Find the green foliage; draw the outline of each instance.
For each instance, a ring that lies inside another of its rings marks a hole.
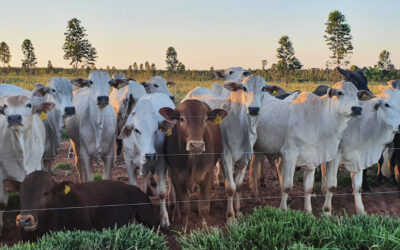
[[[98,173],[95,173],[93,176],[94,181],[101,181],[102,179],[102,174]]]
[[[400,220],[396,218],[394,219],[387,216],[359,216],[327,217],[317,218],[300,211],[291,211],[285,212],[279,209],[268,207],[255,209],[253,214],[241,218],[236,222],[228,224],[225,234],[224,230],[212,228],[203,230],[190,234],[183,235],[178,241],[183,249],[307,249],[320,248],[353,249],[369,249],[373,248],[382,249],[399,249],[400,245]]]
[[[123,250],[128,249],[168,249],[163,235],[158,232],[156,233],[149,229],[141,225],[136,225],[132,224],[121,228],[105,229],[101,232],[91,231],[78,231],[54,232],[44,236],[35,243],[20,243],[11,248],[3,248],[18,250],[26,249],[33,250],[45,250],[50,249],[67,250],[72,249],[76,250],[83,249],[81,250],[112,249],[116,250],[119,249]]]
[[[326,27],[324,38],[329,48],[332,52],[332,56],[330,57],[337,66],[339,66],[343,64],[347,65],[349,62],[345,60],[348,55],[352,53],[353,47],[351,41],[352,37],[350,34],[351,30],[350,25],[346,23],[347,21],[344,15],[340,11],[337,10],[330,12],[327,23],[325,23]]]
[[[24,55],[24,59],[22,61],[22,67],[30,69],[35,67],[37,63],[37,59],[35,55],[34,48],[32,43],[29,39],[25,39],[22,44],[21,47],[22,51]]]
[[[71,170],[72,168],[70,164],[66,162],[59,162],[55,165],[54,169],[57,170]]]
[[[177,57],[177,53],[175,49],[176,48],[170,47],[167,49],[166,56],[167,72],[174,72],[183,73],[185,70],[185,65],[181,62],[178,61]]]
[[[76,18],[72,18],[68,23],[67,28],[67,32],[64,33],[65,37],[65,41],[62,48],[65,52],[64,57],[65,60],[70,60],[70,65],[73,65],[76,72],[76,77],[78,74],[79,64],[83,62],[85,66],[88,65],[93,65],[96,60],[97,56],[97,51],[89,42],[86,38],[87,37],[86,30],[82,25],[81,27],[81,21]]]
[[[3,41],[3,42],[0,43],[0,62],[2,62],[4,66],[10,62],[11,60],[11,55],[10,50],[8,44]]]
[[[294,72],[295,71],[302,68],[302,64],[300,62],[295,56],[295,52],[291,41],[290,41],[288,36],[285,35],[280,38],[279,42],[279,46],[280,45],[277,50],[277,54],[276,57],[278,58],[278,62],[272,66],[272,69],[276,71],[280,76],[280,77],[284,79],[287,84],[288,82],[290,77],[292,77]]]
[[[391,61],[390,56],[390,52],[386,50],[384,50],[380,53],[379,58],[379,60],[377,64],[377,67],[381,70],[387,71],[390,70],[394,70],[395,68]]]

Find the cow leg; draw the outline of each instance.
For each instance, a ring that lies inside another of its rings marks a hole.
[[[246,168],[247,164],[243,163],[239,163],[235,165],[238,167],[237,171],[235,178],[236,190],[235,209],[237,216],[242,216],[241,209],[240,211],[241,205],[241,186],[243,182],[244,177],[246,172]]]
[[[365,214],[364,208],[361,195],[362,189],[363,176],[362,171],[359,172],[351,173],[352,182],[353,186],[353,191],[355,202],[355,209],[357,214]]]
[[[311,169],[313,170],[304,169],[303,172],[304,194],[305,193],[304,207],[304,211],[307,213],[312,214],[312,209],[311,198],[313,190],[313,186],[315,173],[315,168]]]
[[[370,191],[370,190],[367,180],[367,169],[365,169],[362,171],[363,175],[363,180],[364,180],[362,184],[363,191]]]
[[[228,222],[235,219],[235,214],[233,206],[233,198],[235,194],[236,190],[236,185],[233,176],[233,157],[229,154],[231,153],[224,152],[224,154],[221,160],[225,178],[225,189],[227,196],[227,211],[226,218],[227,222]]]
[[[380,185],[381,185],[383,181],[382,166],[384,161],[383,154],[382,154],[377,164],[377,184]]]
[[[223,174],[221,170],[221,165],[219,160],[216,165],[217,171],[215,177],[215,185],[216,187],[221,186],[225,185],[224,184],[224,179]]]
[[[82,164],[78,164],[77,166],[79,169],[80,174],[82,171],[81,169],[83,164],[83,166],[85,172],[85,176],[84,180],[81,176],[81,180],[83,183],[82,179],[85,181],[93,181],[93,176],[91,172],[91,160],[84,147],[80,147],[80,151],[77,155],[75,151],[75,156],[79,155],[79,160]]]
[[[287,205],[288,193],[292,190],[293,186],[293,181],[295,169],[295,161],[296,157],[287,155],[282,155],[282,161],[277,165],[277,169],[279,177],[281,189],[281,199],[280,208],[285,211],[287,211]]]
[[[325,214],[327,215],[331,215],[332,211],[332,198],[334,189],[337,187],[337,174],[339,166],[341,156],[337,155],[335,158],[325,164],[321,164],[322,184],[322,192],[325,193],[325,199],[324,204],[322,209]]]
[[[158,177],[157,194],[159,198],[160,202],[161,227],[168,228],[170,225],[167,208],[166,207],[167,190],[166,183],[166,177],[167,165],[164,163],[159,164],[160,167],[157,172]],[[147,189],[147,181],[145,186],[143,187]]]
[[[71,140],[70,139],[71,145],[71,146],[73,150],[73,154],[75,155],[75,168],[77,169],[77,173],[81,183],[84,183],[85,181],[85,174],[84,169],[82,165],[82,160],[80,157],[80,151],[79,144],[75,143]]]
[[[135,167],[133,167],[131,158],[126,154],[124,154],[124,158],[125,164],[127,171],[128,174],[129,184],[136,186],[138,186],[137,179],[137,172]]]
[[[49,157],[45,157],[44,156],[43,161],[44,170],[51,173],[51,168],[53,160],[53,159]]]
[[[253,153],[249,168],[250,168],[249,172],[250,172],[249,176],[250,188],[252,190],[255,197],[259,197],[258,181],[261,176],[259,175],[261,171],[260,172],[260,168],[262,168],[261,163],[263,156],[262,154],[255,154]]]
[[[1,207],[0,205],[0,210],[5,210],[5,209],[7,206],[8,200],[8,196],[4,185],[3,180],[0,180],[0,201]],[[0,236],[2,235],[3,225],[3,212],[0,212]]]
[[[104,178],[105,180],[109,180],[110,178],[111,173],[111,169],[113,165],[114,161],[114,151],[112,148],[111,152],[103,157],[103,161],[105,165],[105,169]]]
[[[210,210],[210,206],[211,190],[213,186],[213,180],[214,176],[213,173],[213,169],[211,166],[212,171],[209,171],[206,175],[203,180],[200,184],[200,200],[203,202],[198,202],[198,210],[199,214],[202,218],[207,219]]]

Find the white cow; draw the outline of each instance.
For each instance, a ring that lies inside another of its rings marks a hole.
[[[393,141],[395,133],[399,130],[400,120],[400,110],[399,106],[400,96],[400,90],[388,89],[376,98],[361,103],[363,110],[362,116],[358,118],[352,118],[349,122],[340,141],[339,148],[336,156],[326,164],[323,174],[323,184],[322,188],[325,193],[325,202],[322,210],[331,215],[332,207],[331,205],[332,193],[337,184],[337,172],[340,163],[351,173],[355,203],[355,209],[357,213],[364,214],[364,207],[361,198],[363,171],[377,162],[386,146]]]
[[[142,82],[142,84],[145,88],[147,93],[149,94],[154,93],[162,93],[168,95],[171,99],[173,102],[175,98],[169,90],[168,87],[172,87],[176,85],[175,82],[169,81],[165,81],[167,80],[160,76],[153,76],[155,77],[150,77],[148,82]]]
[[[226,190],[228,198],[227,215],[227,220],[235,219],[235,212],[233,206],[233,199],[236,193],[236,198],[235,207],[238,214],[240,214],[240,199],[241,195],[240,190],[243,180],[247,164],[251,158],[253,150],[253,146],[257,138],[256,130],[258,121],[258,115],[263,102],[264,94],[271,89],[275,88],[275,86],[267,86],[263,78],[258,76],[249,76],[244,84],[231,82],[224,85],[231,93],[227,98],[220,97],[211,90],[207,91],[203,88],[198,87],[189,92],[184,100],[189,99],[197,99],[205,102],[213,109],[218,108],[222,108],[228,111],[228,116],[222,122],[220,126],[222,134],[223,144],[223,154],[221,158],[221,164],[226,180]],[[233,173],[236,169],[236,173],[235,180]]]
[[[315,168],[320,164],[333,159],[336,155],[341,137],[351,116],[360,115],[362,108],[358,105],[357,90],[351,82],[341,82],[330,88],[327,95],[320,97],[310,93],[301,93],[293,102],[287,102],[271,97],[265,98],[257,129],[257,140],[254,146],[254,153],[250,168],[252,173],[258,173],[255,169],[260,165],[265,154],[271,160],[280,156],[282,157],[277,167],[280,181],[282,198],[280,206],[283,210],[287,210],[287,202],[288,194],[293,186],[293,177],[296,166],[301,166],[304,171],[305,211],[311,213],[311,196],[313,187]],[[253,181],[258,180],[254,176]]]
[[[165,120],[158,112],[161,108],[167,107],[175,109],[175,105],[167,95],[158,93],[144,95],[136,105],[133,111],[130,115],[120,135],[124,142],[124,156],[129,178],[129,183],[137,186],[136,168],[140,168],[140,175],[143,176],[143,185],[142,190],[146,193],[147,180],[151,170],[155,170],[158,176],[157,195],[159,196],[161,209],[161,227],[167,227],[170,225],[165,201],[167,193],[166,184],[166,173],[167,167],[165,159],[162,155],[165,136],[160,130],[168,130],[164,127],[172,123]]]
[[[31,98],[23,95],[15,96],[4,96],[0,98],[0,139],[1,143],[0,150],[0,204],[7,205],[8,199],[3,182],[6,179],[12,179],[22,182],[26,175],[37,170],[41,170],[43,166],[42,161],[42,157],[44,152],[45,138],[45,129],[40,117],[43,113],[47,113],[55,107],[54,103],[47,102],[43,102],[37,105],[33,104]],[[0,227],[2,228],[3,224],[2,217],[2,213],[0,213]]]
[[[89,75],[89,80],[80,79],[72,80],[71,83],[79,88],[73,91],[73,102],[76,109],[76,115],[66,120],[66,128],[71,139],[71,143],[73,147],[75,156],[75,164],[79,174],[81,182],[88,181],[92,181],[93,177],[91,171],[91,159],[95,159],[98,161],[103,160],[106,170],[104,176],[105,179],[109,179],[112,165],[114,161],[114,148],[116,125],[116,115],[114,109],[109,105],[109,97],[110,87],[109,85],[110,77],[106,71],[93,70]]]

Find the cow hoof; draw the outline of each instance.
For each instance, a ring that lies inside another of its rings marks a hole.
[[[168,218],[162,218],[161,220],[161,224],[160,224],[162,228],[169,228],[170,227],[170,223]]]
[[[239,218],[239,217],[243,217],[243,215],[241,211],[237,211],[236,213],[236,217]]]

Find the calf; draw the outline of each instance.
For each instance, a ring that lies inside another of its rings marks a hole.
[[[175,196],[178,201],[189,201],[189,190],[193,190],[195,185],[199,183],[200,189],[200,200],[205,202],[198,202],[198,210],[200,215],[204,217],[209,214],[210,207],[211,189],[213,185],[214,167],[220,158],[223,146],[222,143],[221,133],[218,125],[227,114],[226,110],[220,109],[211,110],[209,106],[205,103],[197,100],[187,100],[183,102],[174,110],[170,108],[163,108],[158,112],[166,119],[176,123],[172,131],[171,135],[166,137],[164,144],[164,152],[167,156],[167,163],[169,166],[169,175],[175,192]],[[175,207],[176,212],[174,216],[182,217],[183,221],[187,226],[190,204],[187,202],[178,202]]]
[[[150,227],[154,227],[158,225],[157,217],[150,200],[139,188],[116,181],[101,181],[79,184],[73,184],[66,182],[55,182],[49,173],[42,171],[35,171],[26,177],[20,186],[20,199],[21,213],[16,216],[16,225],[26,231],[23,236],[31,239],[33,234],[36,238],[50,231],[69,230],[88,230],[92,229],[99,230],[116,226],[120,227],[129,223],[138,222]]]

